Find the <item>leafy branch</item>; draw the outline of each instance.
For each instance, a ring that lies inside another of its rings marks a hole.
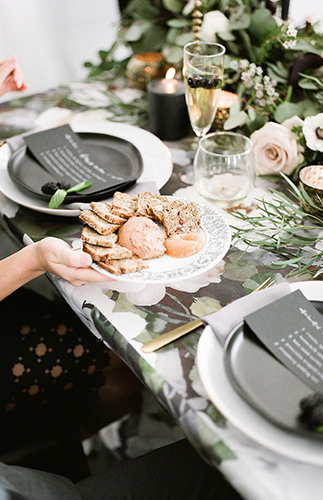
[[[299,276],[309,272],[315,278],[323,273],[323,251],[316,248],[317,244],[323,240],[323,235],[319,236],[320,226],[323,222],[323,209],[316,206],[309,197],[302,186],[298,189],[286,176],[281,174],[290,186],[290,197],[273,189],[269,189],[275,196],[272,201],[258,200],[260,215],[251,217],[240,211],[232,211],[231,214],[246,223],[241,227],[231,226],[234,231],[233,246],[242,243],[249,247],[257,247],[276,255],[278,259],[266,265],[271,269],[280,270],[290,266],[294,269],[288,273],[287,277]],[[317,214],[308,212],[314,208]]]

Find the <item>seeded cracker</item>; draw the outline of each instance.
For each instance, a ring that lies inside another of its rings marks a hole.
[[[96,245],[110,248],[114,247],[118,239],[118,235],[116,233],[112,233],[108,235],[102,235],[93,229],[87,226],[84,226],[82,232],[82,241],[88,243],[92,245]]]
[[[132,273],[150,267],[140,259],[136,258],[132,258],[130,259],[112,260],[105,262],[100,262],[99,265],[104,269],[113,274],[119,275],[121,274]]]
[[[105,261],[110,260],[123,259],[133,257],[133,255],[131,251],[119,245],[115,245],[113,248],[109,248],[95,245],[91,245],[87,243],[84,243],[83,248],[84,251],[90,254],[94,261],[102,261],[107,262]]]
[[[112,224],[106,221],[100,217],[91,210],[83,210],[80,215],[79,218],[88,224],[89,226],[102,235],[108,235],[115,232],[120,226],[120,224]]]
[[[114,214],[111,211],[111,207],[112,206],[107,203],[103,202],[93,202],[89,205],[95,213],[105,220],[113,224],[121,224],[125,223],[127,219]]]
[[[164,205],[167,204],[167,197],[159,195],[154,193],[147,192],[143,192],[138,194],[138,202],[136,211],[135,216],[142,216],[155,219],[155,220],[160,221],[160,217],[164,210]]]
[[[179,234],[197,232],[199,228],[200,224],[200,218],[197,206],[194,202],[189,202],[189,203],[180,205],[179,207],[171,208],[165,211],[163,217],[163,224],[167,237],[175,234]]]
[[[137,205],[137,197],[131,195],[126,193],[115,192],[113,198],[111,210],[111,213],[117,215],[121,217],[128,218],[134,216],[136,211]]]

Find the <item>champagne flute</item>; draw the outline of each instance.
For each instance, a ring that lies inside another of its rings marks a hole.
[[[204,137],[211,127],[214,120],[217,109],[217,103],[222,85],[225,48],[223,45],[216,43],[197,41],[185,44],[184,50],[183,63],[183,73],[185,85],[185,96],[191,125],[194,132],[198,138]],[[193,167],[189,167],[182,170],[179,175],[180,179],[187,184],[193,184]]]

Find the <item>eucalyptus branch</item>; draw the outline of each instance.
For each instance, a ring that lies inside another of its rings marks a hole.
[[[286,276],[298,276],[309,273],[316,277],[323,273],[322,267],[323,261],[323,251],[316,248],[317,244],[323,240],[323,232],[319,237],[320,226],[322,222],[320,215],[311,214],[302,209],[300,204],[306,207],[312,206],[313,203],[304,190],[297,188],[286,176],[282,175],[291,187],[290,193],[292,198],[271,188],[270,192],[275,196],[272,201],[257,200],[260,216],[249,216],[240,211],[232,211],[231,214],[245,223],[242,227],[231,225],[234,234],[232,244],[236,247],[240,242],[249,247],[259,248],[275,255],[278,258],[266,266],[272,269],[285,269],[290,266],[294,269]]]

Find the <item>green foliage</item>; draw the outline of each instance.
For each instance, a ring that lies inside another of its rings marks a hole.
[[[323,86],[319,63],[323,54],[323,37],[308,23],[293,35],[286,22],[278,23],[276,18],[265,6],[267,2],[259,0],[202,0],[200,10],[203,15],[213,11],[219,11],[227,18],[230,29],[223,31],[223,25],[219,32],[215,25],[213,37],[225,46],[226,50],[224,79],[225,89],[237,93],[240,98],[240,109],[230,116],[224,127],[228,130],[239,128],[249,134],[270,120],[280,123],[296,113],[300,118],[323,112]],[[114,58],[115,51],[121,45],[130,48],[132,55],[151,50],[161,52],[167,64],[174,66],[180,74],[182,64],[183,46],[193,40],[193,18],[194,6],[185,0],[130,0],[121,17],[117,40],[110,51],[99,51],[100,60],[99,64],[85,63],[91,77],[97,77],[108,74],[111,82],[125,75],[128,58],[120,62]],[[232,62],[243,60],[256,64],[270,80],[276,82],[277,97],[271,102],[256,102],[255,91],[252,93],[241,78],[243,72],[231,67]],[[314,64],[313,57],[317,58]]]
[[[287,195],[272,189],[274,196],[273,201],[258,200],[260,214],[256,216],[249,216],[239,211],[231,211],[232,215],[244,222],[242,226],[238,227],[231,225],[234,231],[233,242],[234,246],[242,242],[249,247],[260,248],[277,256],[266,267],[277,271],[291,267],[292,270],[288,272],[287,277],[297,277],[308,274],[315,278],[322,274],[323,252],[317,248],[317,244],[323,240],[323,236],[320,236],[320,227],[323,222],[323,209],[316,206],[302,187],[298,188],[285,175],[281,174],[290,188]],[[312,208],[316,209],[316,214],[309,213]]]

